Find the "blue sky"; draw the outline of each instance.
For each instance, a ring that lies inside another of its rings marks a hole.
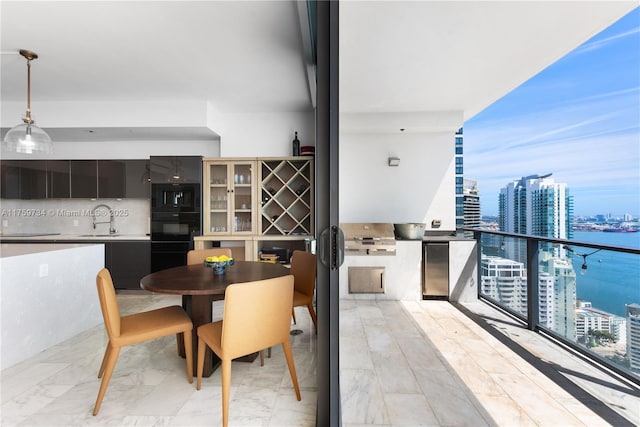
[[[553,173],[554,181],[567,183],[573,196],[576,215],[591,215],[603,213],[640,215],[640,7],[632,12],[561,59],[465,123],[464,128],[464,177],[478,181],[483,215],[497,215],[499,191],[509,182],[527,175]]]

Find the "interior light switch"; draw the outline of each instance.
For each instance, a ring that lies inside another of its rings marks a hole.
[[[39,275],[40,277],[44,277],[48,276],[48,264],[40,264],[39,269]]]

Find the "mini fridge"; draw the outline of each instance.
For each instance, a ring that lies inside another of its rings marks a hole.
[[[423,263],[422,286],[423,299],[434,299],[447,300],[449,295],[449,246],[448,242],[425,242],[423,245]]]

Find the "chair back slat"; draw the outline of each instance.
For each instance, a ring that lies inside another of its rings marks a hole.
[[[247,283],[238,283],[228,286],[225,293],[225,304],[223,318],[222,340],[221,344],[225,358],[233,358],[249,354],[281,343],[289,338],[292,306],[294,277],[290,275],[271,279]]]
[[[109,270],[104,267],[98,274],[96,278],[97,287],[103,318],[107,332],[110,338],[120,337],[121,316],[114,286]]]

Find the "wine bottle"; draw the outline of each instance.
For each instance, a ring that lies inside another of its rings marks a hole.
[[[297,135],[297,131],[296,130],[294,140],[292,141],[293,147],[293,156],[299,156],[300,154],[300,142]]]

